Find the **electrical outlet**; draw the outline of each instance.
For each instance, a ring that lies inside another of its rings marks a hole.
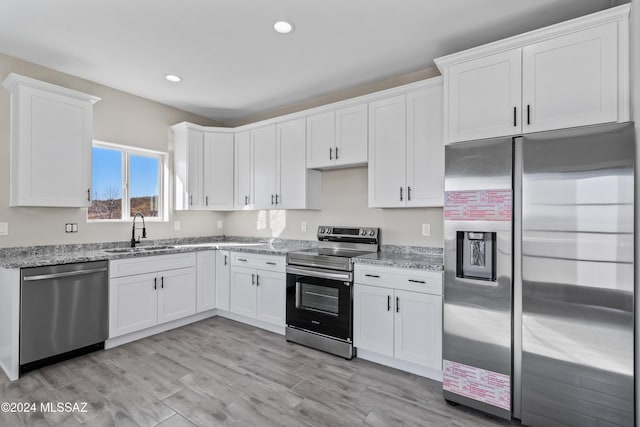
[[[78,224],[76,223],[72,223],[72,232],[77,233],[78,231]]]
[[[174,230],[180,230],[181,226],[180,221],[174,221]]]
[[[218,220],[217,222],[217,226],[219,229],[223,228],[223,222],[222,220]]]
[[[430,224],[422,224],[422,235],[425,236],[430,236]]]
[[[8,235],[8,223],[6,222],[0,222],[0,236]]]
[[[65,223],[65,233],[74,233],[78,232],[78,227],[77,223]]]
[[[305,221],[301,222],[301,230],[302,232],[306,232],[307,230],[307,223],[308,222]]]

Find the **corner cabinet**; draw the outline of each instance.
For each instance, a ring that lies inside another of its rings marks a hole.
[[[2,83],[11,93],[11,115],[10,206],[73,207],[88,207],[91,203],[92,139],[93,129],[93,105],[99,98],[59,86],[11,73]]]
[[[447,143],[527,133],[629,120],[629,30],[628,25],[629,5],[624,5],[562,23],[437,59],[436,63],[444,76],[445,84],[445,126]]]
[[[396,367],[441,381],[442,353],[442,273],[418,270],[411,270],[357,264],[355,268],[354,303],[354,344],[357,348],[359,357]]]
[[[369,103],[369,167],[368,171],[369,207],[426,207],[443,205],[444,165],[444,154],[442,124],[442,113],[443,91],[441,78],[432,78],[426,86],[407,93]]]
[[[351,166],[365,165],[368,161],[367,148],[368,125],[367,103],[345,107],[322,113],[312,115],[307,117],[307,136],[306,140],[307,148],[307,168],[327,169]]]
[[[223,210],[234,209],[234,136],[232,130],[221,128],[208,128],[204,130],[198,126],[186,123],[182,123],[171,127],[173,131],[175,187],[175,210]]]
[[[235,133],[235,152],[234,156],[235,166],[235,178],[234,205],[236,210],[245,210],[252,209],[254,202],[253,182],[254,170],[253,172],[251,133],[250,131]]]

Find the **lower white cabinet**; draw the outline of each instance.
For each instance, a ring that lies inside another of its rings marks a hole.
[[[229,311],[230,289],[230,255],[229,251],[216,251],[216,267],[215,304],[216,308],[220,310]]]
[[[358,271],[360,266],[356,266],[356,282],[354,288],[354,345],[360,350],[365,350],[403,362],[407,362],[439,372],[442,364],[442,306],[441,287],[442,277],[441,273],[413,271],[391,268],[365,266]]]
[[[216,308],[216,265],[217,259],[215,251],[201,251],[196,253],[197,272],[196,309],[197,313]]]
[[[160,324],[192,315],[196,313],[196,253],[191,253],[116,260],[110,262],[109,305],[109,337],[113,338]],[[123,271],[128,271],[133,274],[123,275]],[[177,268],[166,269],[167,264]]]
[[[284,258],[265,256],[241,254],[232,254],[229,312],[278,326],[284,326],[286,318],[286,274],[284,270]]]

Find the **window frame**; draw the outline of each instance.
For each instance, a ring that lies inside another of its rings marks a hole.
[[[118,151],[121,153],[122,169],[121,207],[122,217],[117,219],[89,219],[89,208],[87,208],[87,223],[106,223],[131,222],[133,217],[130,214],[130,155],[154,158],[158,160],[158,178],[159,182],[158,195],[158,217],[145,217],[145,222],[169,222],[169,204],[168,189],[169,185],[168,180],[169,176],[168,165],[168,153],[160,151],[97,140],[92,140],[92,148],[100,148]],[[92,169],[93,167],[93,158],[92,160]]]

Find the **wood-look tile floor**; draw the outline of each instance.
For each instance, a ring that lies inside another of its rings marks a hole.
[[[86,412],[60,412],[0,413],[0,426],[215,426],[219,425],[242,426],[496,426],[511,424],[459,406],[448,406],[442,398],[440,383],[356,358],[349,361],[285,341],[282,336],[219,317],[215,317],[112,349],[94,353],[34,371],[12,383],[0,372],[0,402],[30,403],[53,402],[87,403]]]

